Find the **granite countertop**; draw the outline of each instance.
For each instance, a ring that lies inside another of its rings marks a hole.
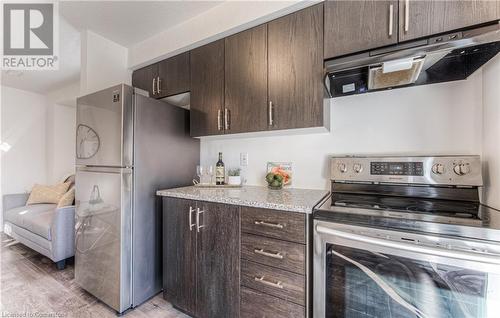
[[[287,188],[280,190],[272,190],[262,186],[244,186],[241,188],[203,188],[191,186],[186,187],[162,190],[157,191],[157,195],[162,196],[203,201],[213,202],[253,207],[304,213],[312,213],[313,207],[326,196],[330,192],[326,190],[318,190]]]

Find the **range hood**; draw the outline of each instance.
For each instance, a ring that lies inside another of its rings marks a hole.
[[[326,73],[325,78],[325,86],[329,97],[336,97],[355,94],[359,94],[378,90],[437,83],[465,79],[498,53],[500,49],[500,20],[493,24],[405,43],[350,56],[330,60],[325,62]]]
[[[187,92],[179,94],[176,95],[168,96],[162,99],[161,100],[175,106],[187,109],[190,109],[190,92]]]

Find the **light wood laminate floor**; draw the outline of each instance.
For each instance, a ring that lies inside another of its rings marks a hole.
[[[64,270],[57,270],[55,264],[47,258],[0,233],[1,244],[0,249],[0,316],[11,317],[22,315],[26,317],[117,317],[116,313],[111,309],[81,288],[74,282],[74,266],[71,262]],[[141,317],[183,318],[189,317],[175,309],[158,294],[147,302],[136,308],[125,313],[122,317],[131,318]]]

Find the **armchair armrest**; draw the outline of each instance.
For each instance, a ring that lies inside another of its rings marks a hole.
[[[22,193],[18,194],[7,194],[3,196],[2,207],[3,205],[3,211],[1,212],[7,211],[14,208],[19,207],[26,205],[27,201],[29,197],[30,193]]]
[[[75,206],[68,206],[56,209],[51,230],[52,244],[53,248],[52,253],[55,261],[63,260],[74,255],[75,221]]]

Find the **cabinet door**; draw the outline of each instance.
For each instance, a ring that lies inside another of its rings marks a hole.
[[[419,0],[400,0],[399,5],[399,41],[404,41],[432,35],[483,23],[498,19],[498,5],[496,0],[456,0],[452,1],[440,0],[423,1]]]
[[[324,58],[327,59],[343,55],[393,44],[397,44],[398,20],[398,0],[388,1],[371,0],[351,1],[334,0],[336,1],[325,1],[325,22],[324,26],[325,30]]]
[[[232,318],[239,316],[240,264],[240,249],[239,210],[237,206],[203,202],[197,202],[201,210],[199,225],[204,227],[199,229],[197,241],[197,318],[214,317],[221,318],[225,317]]]
[[[168,198],[163,198],[163,278],[164,298],[181,309],[189,313],[195,313],[196,307],[196,234],[195,221],[196,203],[188,200]]]
[[[158,63],[158,75],[160,80],[158,97],[161,98],[182,93],[188,92],[190,89],[190,56],[189,51],[170,58],[169,58]]]
[[[269,97],[269,102],[272,106],[272,124],[269,129],[278,129],[316,127],[323,125],[323,18],[323,4],[319,4],[275,20],[268,23],[268,59],[269,71],[268,75]]]
[[[157,77],[158,73],[158,64],[153,64],[137,70],[132,73],[132,86],[139,88],[148,92],[151,97],[154,97],[153,90],[153,84],[155,84],[154,91],[156,94],[156,83],[157,82],[153,83],[153,79]]]
[[[222,110],[224,106],[224,40],[222,39],[192,50],[190,55],[191,65],[191,86],[190,109],[190,126],[191,136],[195,137],[200,136],[223,134],[221,122]]]
[[[266,130],[267,114],[267,75],[268,71],[267,58],[267,26],[266,24],[250,29],[226,38],[225,41],[225,108],[228,112],[226,119],[229,120],[225,133],[230,133],[249,132]]]

